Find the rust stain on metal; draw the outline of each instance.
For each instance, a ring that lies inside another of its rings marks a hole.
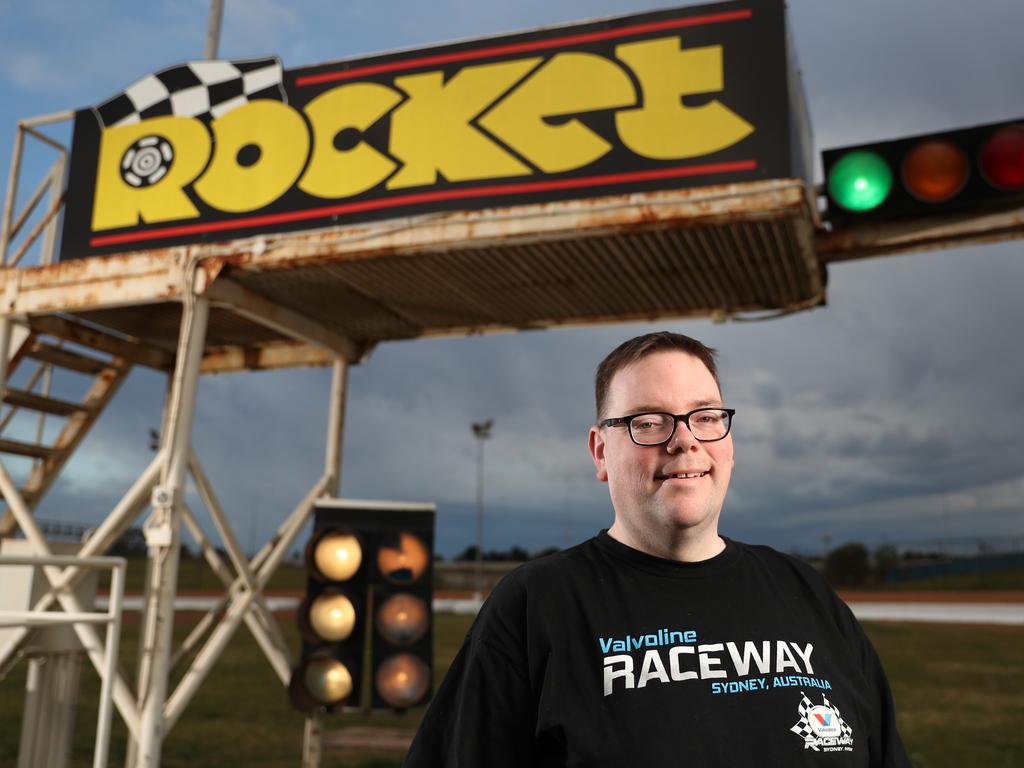
[[[121,334],[145,339],[146,348],[171,357],[178,336],[176,308],[192,265],[198,265],[193,289],[212,295],[226,277],[269,305],[260,316],[291,323],[293,335],[309,340],[348,339],[361,349],[383,340],[488,333],[559,326],[714,315],[795,307],[820,293],[821,282],[813,246],[813,216],[803,184],[792,179],[743,184],[445,213],[210,244],[131,252],[0,273],[0,284],[17,281],[6,293],[15,302],[8,311],[37,316],[70,311]],[[333,355],[285,340],[273,323],[254,323],[242,306],[219,302],[211,316],[203,372],[327,364]],[[147,364],[165,368],[167,357],[147,358]]]
[[[996,242],[1024,237],[1024,207],[1009,210],[972,212],[950,217],[862,224],[832,231],[820,229],[815,233],[815,250],[823,263],[946,248],[978,243]]]

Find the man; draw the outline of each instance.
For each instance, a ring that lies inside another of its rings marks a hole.
[[[810,566],[765,547],[748,546],[719,536],[718,523],[733,467],[732,412],[722,401],[713,350],[684,335],[657,332],[624,342],[599,365],[596,378],[597,423],[590,431],[590,449],[598,479],[608,484],[615,517],[611,528],[579,546],[527,564],[504,579],[482,609],[422,723],[405,765],[498,768],[505,766],[830,766],[896,767],[910,765],[895,727],[892,700],[880,662],[853,615]]]

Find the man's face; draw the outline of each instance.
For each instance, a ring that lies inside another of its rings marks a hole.
[[[684,423],[679,423],[669,443],[657,446],[640,446],[633,443],[626,426],[592,427],[590,434],[590,448],[598,479],[608,483],[617,523],[626,528],[638,542],[661,536],[673,536],[685,529],[696,535],[716,536],[718,519],[728,487],[734,461],[731,435],[719,441],[703,443],[695,439]],[[680,351],[666,351],[652,354],[617,372],[610,382],[603,418],[613,418],[645,412],[686,413],[696,408],[722,406],[720,391],[709,370],[699,359]],[[700,477],[681,478],[677,475],[703,473]]]

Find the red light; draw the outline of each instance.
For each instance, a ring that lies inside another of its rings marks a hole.
[[[992,135],[982,147],[979,157],[979,162],[983,176],[992,186],[1004,191],[1015,192],[1024,190],[1024,124],[1016,124],[1001,128]]]

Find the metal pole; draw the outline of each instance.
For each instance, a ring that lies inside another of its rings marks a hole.
[[[13,321],[7,316],[0,316],[0,402],[6,394],[9,364],[12,351]]]
[[[153,576],[154,562],[147,556],[142,608],[140,612],[140,628],[136,654],[136,694],[140,703],[145,700],[151,679],[149,665],[151,658],[147,650],[153,646],[156,628],[154,610],[154,595],[158,579]],[[167,463],[166,456],[169,444],[168,435],[170,411],[173,401],[174,375],[168,374],[165,385],[165,397],[162,411],[158,445],[159,464],[155,465],[156,475],[150,489],[150,494],[159,483]],[[139,744],[135,737],[128,737],[125,755],[125,768],[133,768],[137,765]]]
[[[330,396],[328,430],[325,458],[325,475],[328,479],[328,495],[337,496],[340,490],[342,451],[347,391],[348,362],[339,358],[334,362]]]
[[[45,231],[40,253],[40,264],[47,265],[54,263],[55,250],[59,218],[55,215],[51,220]],[[51,188],[50,193],[50,201],[51,207],[56,206],[63,195],[64,176],[66,159],[62,153],[54,164],[50,177]]]
[[[217,58],[224,5],[223,0],[211,0],[210,12],[208,20],[208,26],[204,56],[207,59],[213,59]]]
[[[101,686],[99,710],[97,719],[96,746],[94,757],[94,768],[106,768],[108,760],[111,724],[112,684],[117,675],[117,669],[126,564],[121,558],[119,563],[113,568],[111,574],[108,611],[110,622],[107,627],[105,647],[106,651],[105,666]]]
[[[472,423],[473,434],[479,440],[478,459],[476,528],[475,588],[474,599],[479,603],[483,598],[483,520],[484,498],[484,442],[490,435],[493,419],[485,421]]]
[[[19,124],[17,129],[9,174],[2,221],[0,221],[0,265],[6,265],[13,215],[24,142],[24,132]]]
[[[163,735],[165,731],[163,714],[172,652],[174,608],[180,547],[181,520],[180,507],[183,502],[185,482],[202,355],[209,313],[209,298],[192,294],[194,286],[190,284],[185,298],[171,402],[168,412],[168,428],[164,435],[164,447],[167,453],[160,484],[154,491],[154,510],[145,527],[153,568],[151,574],[155,583],[154,612],[155,630],[152,647],[147,648],[149,679],[141,709],[138,760],[138,768],[155,768],[159,766]]]
[[[484,439],[480,438],[478,442],[478,467],[477,490],[476,521],[476,549],[475,572],[475,586],[474,599],[478,602],[482,600],[483,587],[483,516],[484,494],[483,490],[484,478]]]
[[[319,768],[322,750],[322,738],[323,716],[317,713],[307,717],[304,726],[302,760],[302,768]]]

